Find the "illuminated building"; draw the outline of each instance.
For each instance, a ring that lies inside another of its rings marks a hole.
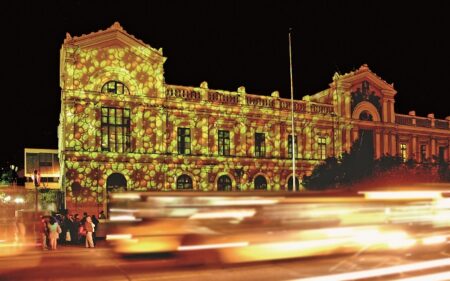
[[[287,190],[292,184],[290,100],[281,98],[276,91],[267,96],[246,93],[245,86],[234,91],[210,89],[205,81],[199,87],[167,85],[164,78],[164,57],[161,49],[156,50],[127,32],[117,23],[107,29],[78,37],[67,35],[62,46],[60,62],[61,110],[59,132],[59,146],[62,176],[62,187],[66,192],[67,208],[71,208],[80,202],[85,207],[103,208],[108,191],[124,189],[138,191],[155,190],[267,190],[272,191]],[[311,96],[306,96],[294,102],[297,175],[300,177],[311,172],[313,167],[328,156],[338,156],[344,151],[348,151],[355,140],[361,135],[373,142],[374,154],[377,158],[384,154],[401,155],[421,161],[434,155],[449,160],[450,116],[445,120],[435,119],[432,113],[426,117],[396,114],[394,110],[396,90],[364,65],[357,70],[343,75],[335,74],[328,89]]]

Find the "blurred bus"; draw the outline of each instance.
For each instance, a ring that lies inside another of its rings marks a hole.
[[[107,236],[107,240],[111,242],[116,252],[122,254],[174,253],[184,255],[188,254],[206,261],[218,261],[227,263],[277,259],[357,252],[363,249],[367,251],[408,249],[425,243],[443,244],[447,242],[447,225],[437,225],[435,221],[440,215],[439,211],[447,214],[448,208],[437,209],[436,198],[405,198],[399,197],[370,199],[365,193],[351,196],[308,196],[291,193],[243,192],[232,193],[214,192],[205,193],[179,192],[172,193],[148,192],[146,193],[112,193],[110,213],[110,220],[116,223],[116,229]]]

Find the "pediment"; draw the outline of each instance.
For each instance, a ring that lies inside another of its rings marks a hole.
[[[350,92],[357,92],[359,87],[359,91],[366,91],[374,94],[380,97],[388,96],[393,98],[397,92],[394,88],[393,84],[388,83],[380,77],[371,71],[368,66],[364,64],[357,70],[353,72],[348,73],[338,77],[338,79],[350,86]]]
[[[150,54],[159,56],[163,58],[162,50],[161,48],[158,50],[151,47],[151,46],[136,38],[132,35],[128,34],[118,22],[115,22],[113,25],[105,30],[102,30],[88,34],[84,34],[80,36],[76,36],[72,37],[68,32],[64,41],[64,44],[78,46],[83,49],[92,49],[115,48],[131,48],[135,49],[140,50],[140,52],[148,55]]]

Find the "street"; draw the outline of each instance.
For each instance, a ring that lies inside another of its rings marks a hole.
[[[423,254],[411,254],[407,253],[399,254],[394,253],[341,255],[267,262],[262,262],[231,265],[214,264],[210,265],[194,265],[189,261],[174,257],[164,256],[156,257],[122,258],[115,255],[105,244],[101,243],[96,249],[87,249],[81,246],[61,246],[55,251],[32,250],[21,256],[0,258],[0,280],[132,280],[212,280],[216,281],[227,280],[294,280],[309,277],[381,268],[435,259],[443,259],[449,257],[446,251]],[[382,277],[369,280],[387,280],[409,276],[395,274],[388,277]],[[424,270],[419,274],[425,274]]]

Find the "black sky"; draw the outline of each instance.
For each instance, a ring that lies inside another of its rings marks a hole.
[[[118,20],[125,30],[155,48],[161,48],[168,59],[164,66],[166,83],[196,86],[207,80],[210,88],[235,90],[243,84],[249,93],[268,95],[278,89],[283,97],[289,97],[288,27],[293,27],[294,86],[296,99],[326,89],[336,71],[343,73],[356,69],[365,62],[377,74],[389,83],[394,83],[397,92],[395,108],[398,113],[405,113],[414,109],[421,116],[433,112],[438,119],[450,115],[448,89],[450,57],[449,29],[450,21],[448,1],[286,1],[155,1],[59,1],[2,1],[0,9],[2,32],[1,52],[3,56],[1,66],[1,131],[0,164],[12,163],[22,165],[24,147],[57,147],[57,129],[60,107],[59,68],[59,51],[66,32],[76,36],[107,28]]]

